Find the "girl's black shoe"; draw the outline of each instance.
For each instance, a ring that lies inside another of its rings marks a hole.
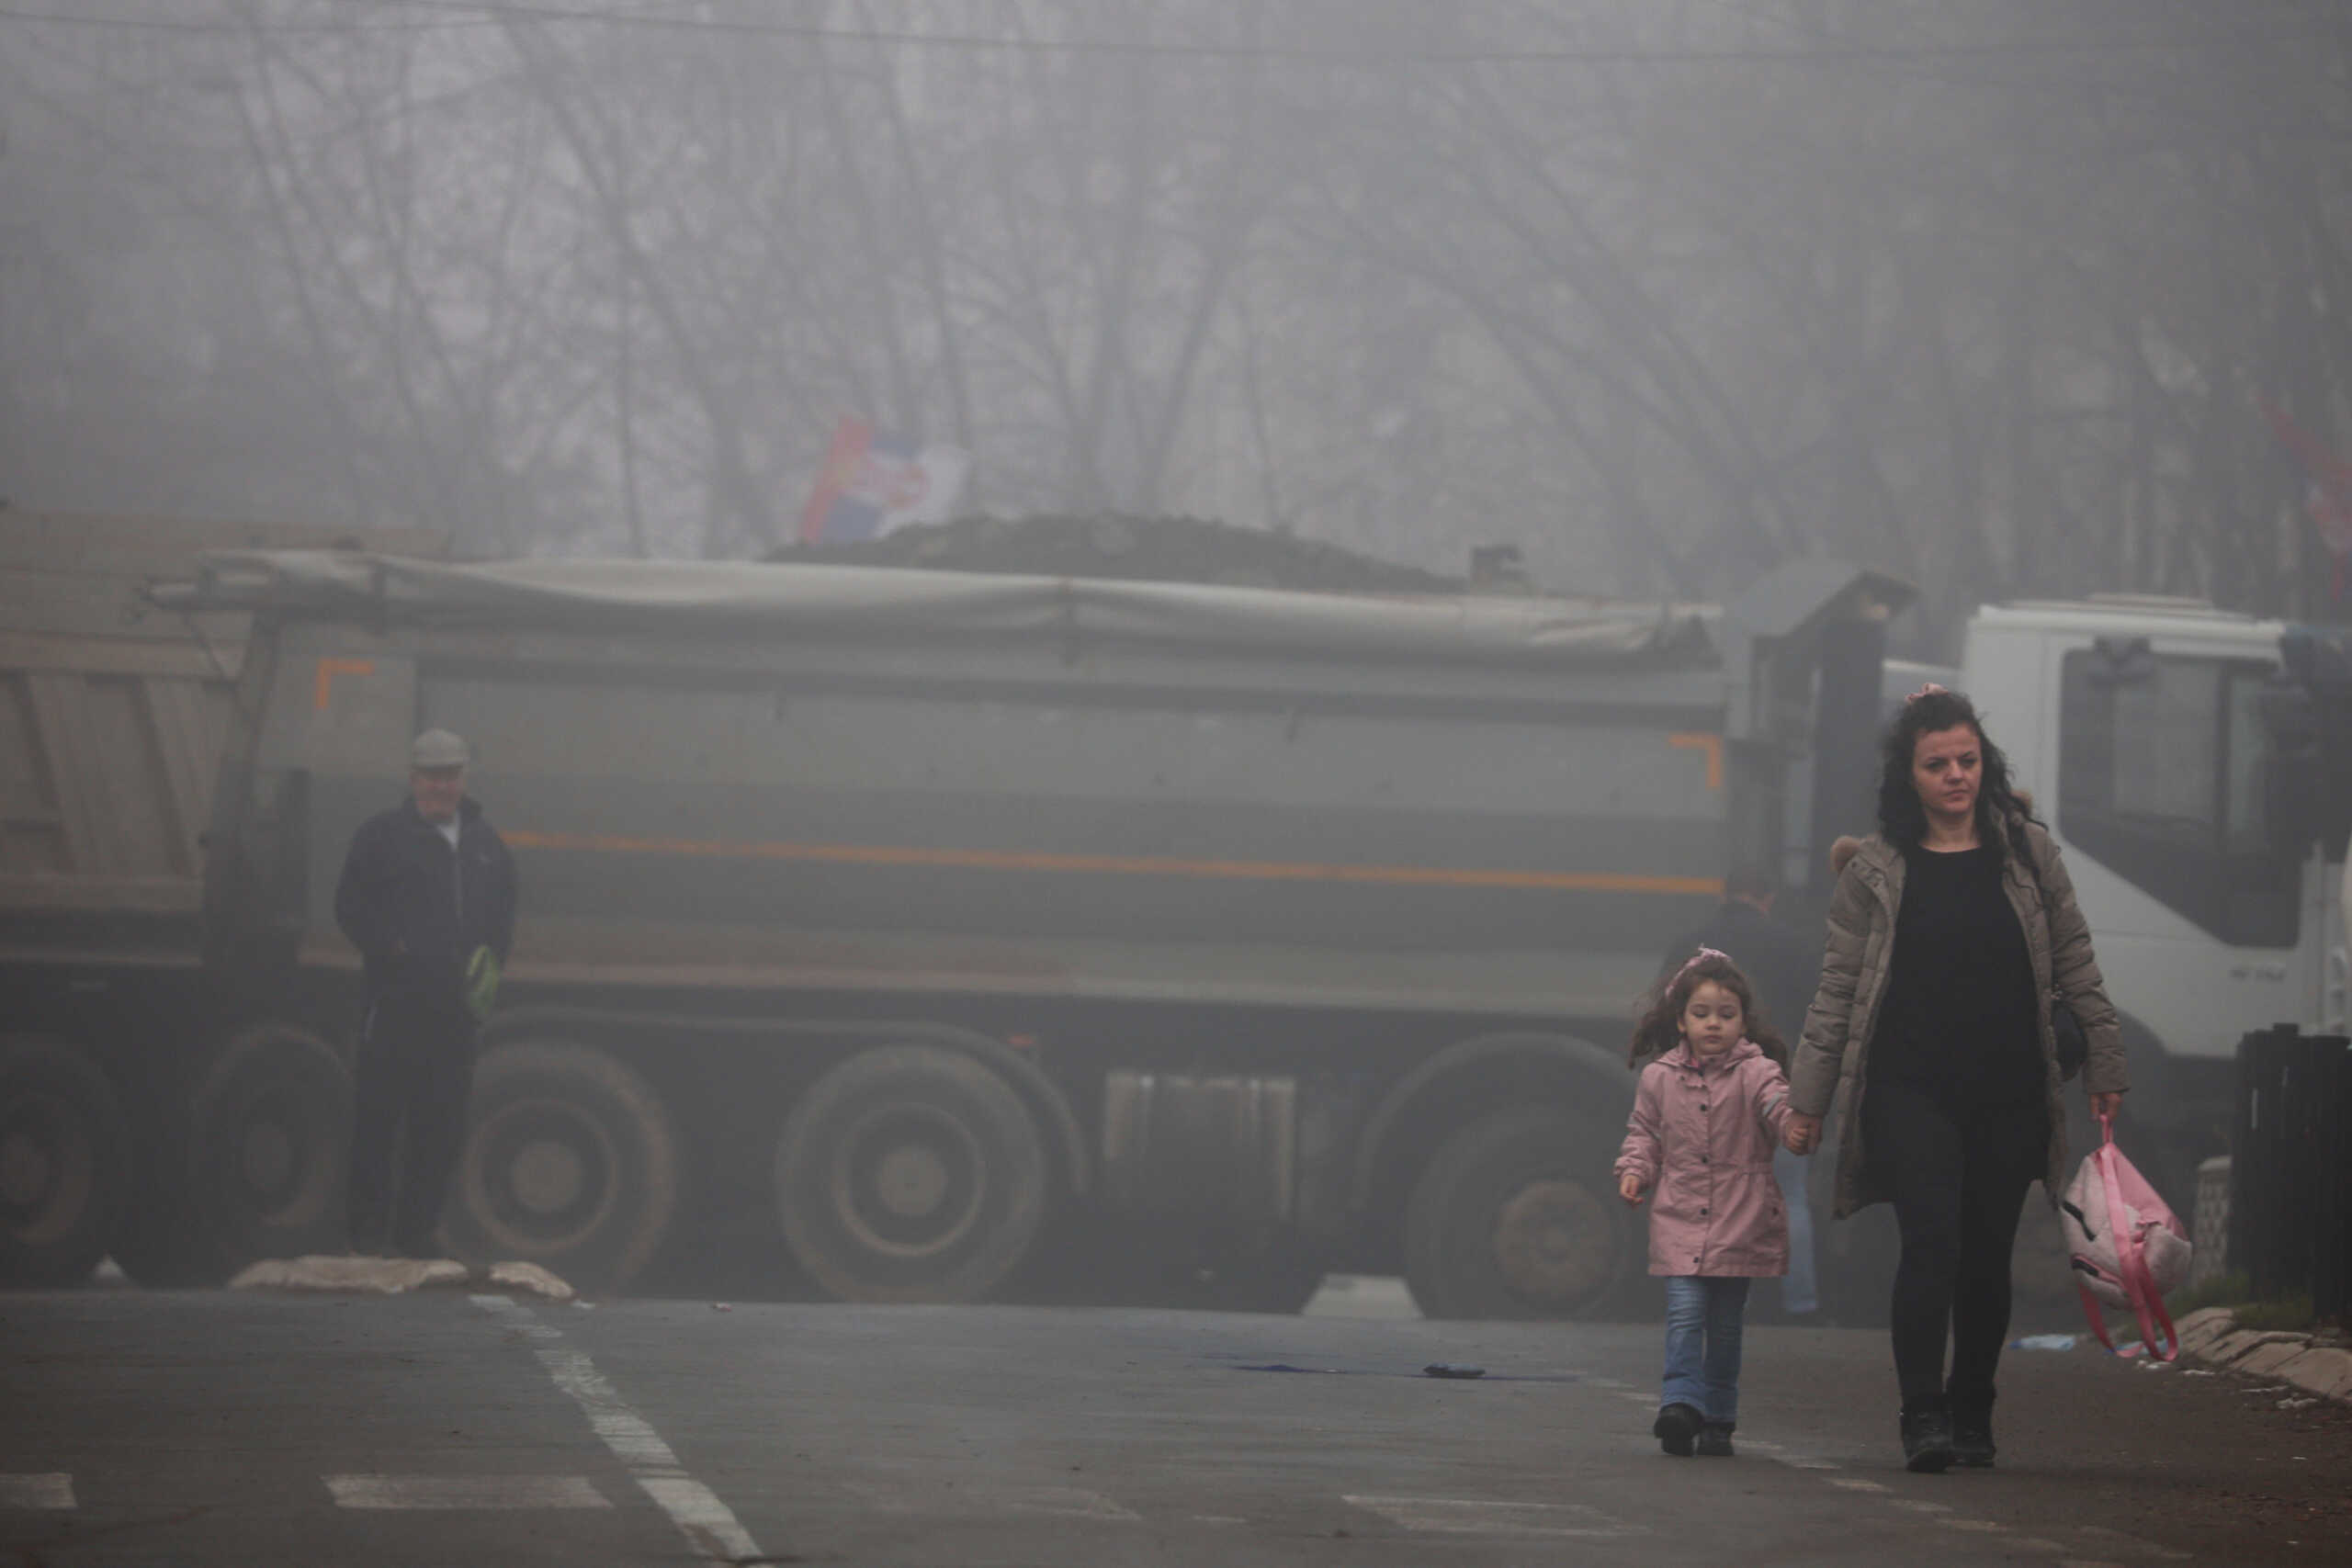
[[[1966,1468],[1993,1468],[1996,1450],[1993,1438],[1989,1406],[1972,1408],[1956,1404],[1951,1411],[1951,1439],[1956,1463]]]
[[[1653,1434],[1659,1439],[1664,1452],[1674,1457],[1692,1457],[1693,1441],[1704,1424],[1702,1412],[1688,1404],[1676,1403],[1666,1405],[1660,1410],[1653,1427]]]
[[[1904,1409],[1901,1417],[1901,1435],[1907,1471],[1923,1473],[1939,1473],[1949,1468],[1956,1460],[1951,1413],[1944,1404],[1939,1403]]]
[[[1735,1427],[1733,1423],[1709,1421],[1704,1424],[1696,1442],[1695,1452],[1698,1457],[1736,1457],[1732,1436]]]

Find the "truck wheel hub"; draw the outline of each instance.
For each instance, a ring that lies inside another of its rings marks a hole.
[[[558,1213],[578,1201],[586,1185],[586,1168],[578,1152],[563,1143],[547,1138],[534,1141],[516,1153],[511,1168],[511,1190],[517,1202],[528,1212],[542,1216]]]
[[[988,1188],[987,1155],[970,1130],[957,1118],[933,1106],[903,1104],[879,1109],[845,1132],[830,1172],[831,1206],[838,1220],[861,1246],[885,1256],[910,1258],[936,1255],[957,1245],[979,1221]]]
[[[876,1191],[883,1207],[895,1217],[912,1218],[932,1213],[944,1198],[948,1184],[947,1166],[935,1150],[918,1145],[904,1145],[891,1150],[883,1157],[876,1173]]]
[[[1603,1282],[1610,1260],[1608,1219],[1587,1187],[1573,1181],[1555,1178],[1531,1181],[1507,1199],[1497,1214],[1494,1243],[1499,1271],[1511,1292],[1531,1303],[1566,1306],[1580,1301]]]
[[[580,1245],[608,1218],[619,1192],[620,1155],[607,1131],[581,1106],[551,1100],[517,1101],[488,1116],[476,1134],[468,1159],[478,1163],[481,1209],[499,1244],[545,1255],[548,1249]]]

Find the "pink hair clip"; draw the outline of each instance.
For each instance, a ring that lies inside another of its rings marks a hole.
[[[1731,962],[1729,954],[1711,947],[1702,946],[1684,964],[1677,972],[1677,977],[1700,963],[1710,958]]]
[[[1905,699],[1906,705],[1931,694],[1948,694],[1948,689],[1940,684],[1930,682],[1926,683],[1917,691],[1912,694]]]

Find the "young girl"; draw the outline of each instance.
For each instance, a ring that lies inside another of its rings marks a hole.
[[[1667,1343],[1661,1408],[1653,1431],[1667,1454],[1732,1456],[1744,1309],[1751,1279],[1787,1272],[1788,1225],[1771,1160],[1788,1116],[1785,1045],[1755,1010],[1749,982],[1726,954],[1702,947],[1667,983],[1634,1031],[1629,1060],[1637,1066],[1647,1057],[1615,1170],[1623,1200],[1635,1205],[1655,1190],[1650,1229],[1650,1273],[1667,1277]]]

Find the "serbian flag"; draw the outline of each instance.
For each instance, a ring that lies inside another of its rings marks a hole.
[[[799,539],[807,544],[856,541],[878,537],[907,523],[946,521],[952,513],[969,468],[969,455],[954,446],[919,444],[876,433],[866,421],[846,416],[839,421],[824,468],[803,512]]]
[[[2281,407],[2265,396],[2260,404],[2277,439],[2295,461],[2304,481],[2304,506],[2334,561],[2333,595],[2340,600],[2345,591],[2347,557],[2352,557],[2352,466],[2324,446],[2320,442],[2292,422]]]

